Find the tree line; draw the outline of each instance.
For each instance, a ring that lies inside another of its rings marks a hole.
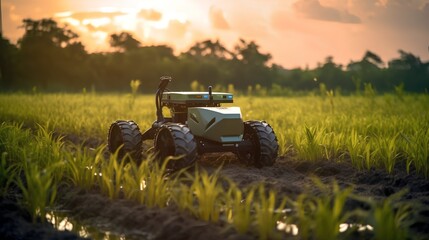
[[[61,26],[52,19],[42,19],[38,20],[24,19],[22,26],[25,32],[15,45],[2,36],[0,46],[1,52],[0,75],[0,84],[2,91],[26,90],[36,88],[46,91],[79,91],[83,89],[94,89],[98,91],[128,91],[130,87],[130,80],[140,79],[143,92],[153,92],[156,88],[160,76],[168,75],[174,78],[171,88],[178,90],[200,90],[211,84],[217,90],[232,90],[244,92],[261,92],[268,91],[275,96],[322,89],[333,90],[347,94],[354,93],[369,87],[379,92],[388,92],[397,89],[412,92],[427,92],[429,88],[429,62],[422,62],[419,57],[402,50],[398,51],[398,57],[385,63],[376,53],[367,50],[360,61],[353,61],[345,66],[335,63],[332,57],[328,57],[314,69],[304,68],[286,69],[280,65],[271,63],[272,55],[261,52],[258,44],[253,41],[239,39],[233,49],[228,49],[217,40],[208,40],[197,42],[185,52],[175,55],[172,46],[163,45],[145,46],[128,32],[114,33],[109,36],[109,44],[116,50],[112,52],[92,53],[87,52],[78,35],[66,26]]]

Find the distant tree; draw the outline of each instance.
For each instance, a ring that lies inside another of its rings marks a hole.
[[[33,48],[36,44],[40,47],[57,47],[62,48],[66,47],[76,41],[78,35],[66,27],[59,27],[56,21],[49,19],[34,20],[30,19],[24,19],[22,27],[25,31],[24,35],[18,42],[21,49],[25,51],[27,47]]]
[[[130,34],[131,33],[126,32],[122,32],[118,34],[112,34],[110,35],[109,42],[112,47],[117,48],[124,51],[129,51],[137,49],[140,47],[141,43]]]
[[[271,55],[260,52],[259,47],[253,40],[249,42],[239,38],[239,42],[235,45],[234,50],[234,57],[232,61],[233,72],[231,80],[229,82],[234,84],[237,89],[246,89],[248,85],[255,85],[259,83],[262,87],[270,87],[272,84],[274,78],[271,74],[273,73],[268,66],[268,62],[271,58]]]
[[[389,68],[394,69],[404,70],[415,69],[419,68],[422,64],[422,63],[419,57],[415,56],[411,53],[406,52],[402,50],[398,50],[399,55],[400,53],[400,58],[391,60],[388,64]]]
[[[352,62],[346,66],[350,77],[350,79],[356,79],[354,80],[349,80],[352,82],[358,79],[364,83],[371,83],[371,86],[373,86],[378,90],[383,91],[387,89],[385,87],[389,80],[384,77],[384,73],[383,66],[384,62],[382,60],[378,55],[371,51],[366,51],[361,60],[357,62]]]
[[[342,69],[342,65],[334,63],[332,55],[325,58],[325,62],[318,67],[314,70],[318,84],[324,84],[327,90],[332,90],[337,88],[341,88],[344,90],[351,90],[351,84],[349,80]]]
[[[31,20],[33,19],[24,19],[22,27],[25,31],[23,37],[18,40],[19,52],[19,63],[21,78],[31,86],[38,85],[43,88],[63,88],[65,86],[76,88],[82,88],[81,79],[84,74],[84,63],[83,58],[87,55],[84,47],[78,40],[78,35],[71,30],[66,26],[62,27],[58,26],[57,22],[51,19]]]
[[[370,51],[366,51],[362,60],[360,61],[362,62],[366,62],[378,67],[382,67],[384,63],[380,57],[376,54]]]
[[[239,43],[235,46],[235,54],[236,58],[237,58],[245,64],[256,65],[261,66],[265,66],[270,59],[272,58],[271,54],[264,54],[259,51],[259,45],[258,45],[253,41],[248,42],[243,39],[239,39]]]
[[[15,83],[17,79],[16,72],[16,65],[18,49],[15,45],[10,43],[10,41],[6,39],[1,35],[0,36],[0,48],[1,52],[0,57],[0,87],[6,89],[8,89],[12,87],[13,83]]]
[[[285,69],[278,71],[279,75],[277,75],[277,81],[281,86],[286,87],[292,89],[296,91],[304,91],[313,90],[318,87],[319,82],[318,84],[317,77],[315,71],[306,69],[304,70],[300,68],[293,68],[295,69],[285,70]]]
[[[222,59],[233,56],[232,55],[232,53],[223,46],[219,41],[219,40],[214,41],[210,40],[206,40],[204,41],[195,43],[188,51],[187,53],[192,56],[201,57],[210,57]]]
[[[70,30],[68,26],[61,26],[52,19],[42,19],[38,20],[24,19],[22,27],[25,31],[16,45],[3,38],[0,39],[0,85],[2,89],[29,88],[36,86],[40,89],[57,90],[80,90],[84,87],[100,90],[128,91],[130,79],[140,79],[144,92],[151,92],[157,87],[159,76],[172,75],[176,79],[171,85],[171,89],[185,89],[190,87],[192,81],[196,79],[201,86],[213,85],[216,89],[224,89],[228,86],[234,86],[234,90],[258,94],[275,93],[279,95],[289,94],[293,91],[313,91],[325,86],[326,90],[339,89],[350,92],[355,90],[354,82],[360,91],[361,86],[370,87],[378,92],[393,91],[395,86],[402,91],[423,92],[429,90],[429,62],[422,62],[419,57],[399,49],[399,57],[388,62],[388,68],[385,68],[383,60],[374,52],[366,51],[360,60],[348,64],[346,71],[329,56],[314,69],[304,68],[286,69],[279,65],[270,63],[271,55],[260,50],[260,46],[254,41],[239,40],[232,50],[228,50],[219,40],[205,40],[194,44],[188,51],[176,56],[172,48],[166,45],[150,46],[141,46],[140,42],[128,32],[110,34],[109,43],[119,51],[100,53],[87,53],[77,34]]]
[[[366,51],[364,55],[360,61],[356,62],[352,62],[347,66],[348,70],[353,71],[368,71],[376,69],[380,69],[382,67],[383,63],[382,59],[376,54],[370,51]]]
[[[403,89],[407,91],[417,92],[421,92],[429,90],[429,63],[423,63],[420,58],[410,53],[403,50],[399,50],[398,52],[400,56],[398,59],[394,59],[388,62],[389,70],[389,79],[391,79],[393,86],[398,86],[403,83]]]

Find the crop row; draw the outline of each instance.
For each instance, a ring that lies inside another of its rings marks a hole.
[[[234,103],[225,106],[236,105],[241,107],[244,120],[266,120],[274,129],[279,141],[281,155],[290,155],[297,159],[308,160],[330,160],[341,161],[349,158],[358,169],[368,169],[372,167],[380,167],[391,173],[398,161],[404,161],[408,172],[413,168],[425,176],[429,177],[429,106],[429,95],[405,95],[400,98],[392,95],[366,97],[362,96],[336,97],[330,94],[329,97],[313,96],[288,98],[274,97],[238,97]],[[97,94],[83,93],[79,94],[0,94],[0,120],[21,122],[30,127],[36,123],[43,124],[52,130],[85,138],[94,138],[104,141],[110,123],[118,119],[131,119],[138,123],[142,130],[149,128],[155,117],[155,109],[152,96]]]
[[[135,201],[150,207],[162,208],[171,206],[205,221],[216,223],[222,222],[235,229],[238,233],[255,235],[262,239],[272,239],[279,238],[284,234],[298,234],[301,239],[333,239],[357,232],[361,229],[372,229],[366,233],[374,239],[404,239],[407,235],[412,212],[409,205],[396,205],[393,197],[380,201],[365,199],[354,195],[351,187],[342,189],[334,182],[328,185],[323,184],[315,178],[314,183],[320,188],[322,195],[315,196],[304,193],[293,199],[266,188],[262,183],[241,189],[235,183],[216,172],[210,174],[203,170],[189,171],[184,170],[178,173],[168,174],[165,169],[165,165],[149,159],[138,165],[126,158],[119,161],[116,153],[104,158],[104,146],[93,149],[65,143],[60,139],[53,137],[51,132],[40,126],[34,133],[19,125],[2,123],[0,127],[0,150],[1,154],[0,177],[1,195],[9,194],[8,187],[14,184],[22,191],[21,204],[28,209],[34,220],[38,218],[45,219],[46,209],[55,205],[57,191],[61,186],[69,185],[86,190],[97,190],[111,199],[123,198]],[[368,208],[346,211],[345,202],[351,199],[365,202]],[[340,232],[340,226],[348,226]]]

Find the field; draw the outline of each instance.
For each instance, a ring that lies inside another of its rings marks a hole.
[[[140,165],[117,160],[115,154],[109,155],[105,148],[108,126],[116,119],[131,119],[138,123],[142,130],[148,129],[156,117],[153,96],[102,94],[86,92],[79,94],[0,94],[0,149],[2,156],[0,170],[1,221],[0,235],[21,238],[37,233],[40,238],[67,238],[90,237],[96,239],[417,239],[427,239],[429,235],[429,113],[429,95],[337,96],[268,97],[236,96],[235,106],[240,106],[244,120],[258,119],[267,121],[274,129],[280,145],[279,157],[275,166],[258,169],[240,164],[233,154],[213,154],[201,156],[196,166],[177,173],[166,174],[163,167],[151,160],[150,142],[146,142],[147,160]],[[72,232],[58,232],[46,222],[52,223],[55,228]]]

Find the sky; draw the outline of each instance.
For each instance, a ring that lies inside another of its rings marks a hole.
[[[23,34],[22,19],[27,18],[33,19],[52,18],[62,24],[68,24],[71,29],[78,33],[88,52],[111,51],[108,42],[108,35],[125,31],[129,32],[145,46],[163,44],[167,44],[174,48],[177,54],[186,51],[197,41],[202,41],[207,39],[218,40],[229,49],[233,48],[240,38],[256,41],[262,52],[272,54],[272,62],[287,68],[304,67],[315,67],[319,63],[324,63],[327,56],[333,56],[334,62],[345,65],[352,61],[359,61],[367,50],[377,53],[385,62],[399,57],[398,49],[413,53],[425,61],[429,61],[429,0],[215,0],[47,0],[0,0],[2,6],[3,36],[15,43]]]

